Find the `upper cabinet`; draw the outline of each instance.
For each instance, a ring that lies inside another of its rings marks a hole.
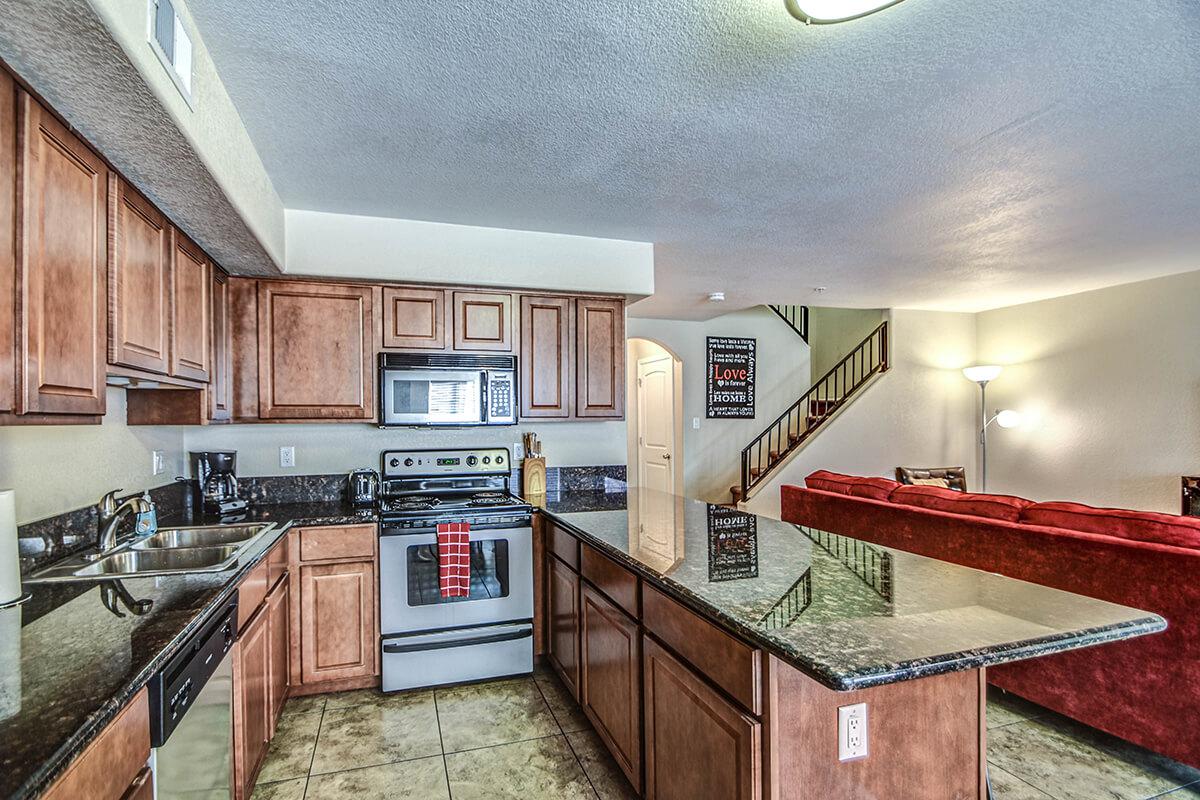
[[[172,376],[207,382],[210,376],[211,297],[212,283],[210,262],[201,249],[177,229],[172,228],[171,278],[172,290],[171,363],[170,372]]]
[[[520,355],[521,417],[531,419],[621,419],[624,413],[625,349],[623,301],[619,299],[521,295]]]
[[[16,218],[17,113],[17,95],[14,80],[0,69],[0,414],[14,411],[16,402],[15,324]]]
[[[511,352],[513,348],[513,294],[455,290],[451,292],[453,309],[453,346],[455,350],[472,351],[500,351]]]
[[[581,299],[576,302],[576,399],[575,414],[579,417],[608,418],[620,419],[624,417],[625,359],[624,304],[621,300],[599,299]]]
[[[123,179],[118,179],[114,204],[110,209],[110,244],[108,350],[108,363],[166,374],[169,369],[169,348],[171,305],[170,269],[171,249],[171,229],[165,217]]]
[[[29,95],[20,92],[18,108],[22,133],[18,190],[22,209],[17,262],[17,283],[18,381],[17,412],[24,413],[99,415],[105,412],[106,308],[109,169],[101,159]]]
[[[446,291],[439,289],[432,289],[385,286],[382,291],[383,313],[383,327],[382,344],[384,348],[439,350],[446,350]]]
[[[212,324],[211,353],[211,377],[207,392],[208,404],[208,419],[212,421],[230,421],[232,416],[232,352],[231,290],[228,276],[220,269],[213,269],[211,313]]]
[[[375,341],[373,300],[375,292],[371,286],[297,282],[261,281],[257,293],[257,344],[259,417],[266,419],[332,419],[369,420],[375,417],[374,364]]]

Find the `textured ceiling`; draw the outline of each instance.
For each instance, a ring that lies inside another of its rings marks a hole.
[[[716,310],[702,299],[711,290],[725,290],[729,308],[764,302],[809,302],[820,285],[822,305],[897,306],[975,310],[1200,267],[1200,5],[1192,0],[1057,0],[909,0],[877,15],[838,26],[806,26],[789,17],[781,0],[604,0],[588,3],[336,0],[190,0],[189,7],[286,207],[654,241],[657,293],[631,309],[636,316],[706,317]]]

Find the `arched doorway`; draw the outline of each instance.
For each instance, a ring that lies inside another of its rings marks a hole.
[[[627,341],[627,419],[628,441],[627,481],[630,485],[683,496],[685,485],[685,465],[683,449],[683,398],[682,389],[683,361],[662,343],[642,338],[632,338]]]

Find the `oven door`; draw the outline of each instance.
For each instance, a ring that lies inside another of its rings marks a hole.
[[[447,425],[460,426],[485,424],[486,416],[486,373],[477,370],[409,369],[386,369],[381,372],[381,425]]]
[[[433,530],[414,532],[408,529],[381,528],[380,547],[380,621],[383,636],[533,619],[532,532],[531,527],[476,529],[471,532],[470,595],[465,597],[442,598],[439,587],[439,568],[436,534]]]

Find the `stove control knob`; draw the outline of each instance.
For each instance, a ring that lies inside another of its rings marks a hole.
[[[478,462],[478,457],[471,455],[466,458],[466,464],[472,467],[476,466]]]
[[[406,458],[403,464],[407,467],[411,467],[414,463],[412,458]]]
[[[503,463],[504,461],[504,456],[499,454],[498,454],[495,459],[496,464],[498,465]]]
[[[491,462],[491,458],[488,456],[484,456],[482,460],[484,465],[489,465]]]
[[[398,458],[393,458],[389,461],[389,465],[394,468],[395,467],[399,466],[400,463]]]

